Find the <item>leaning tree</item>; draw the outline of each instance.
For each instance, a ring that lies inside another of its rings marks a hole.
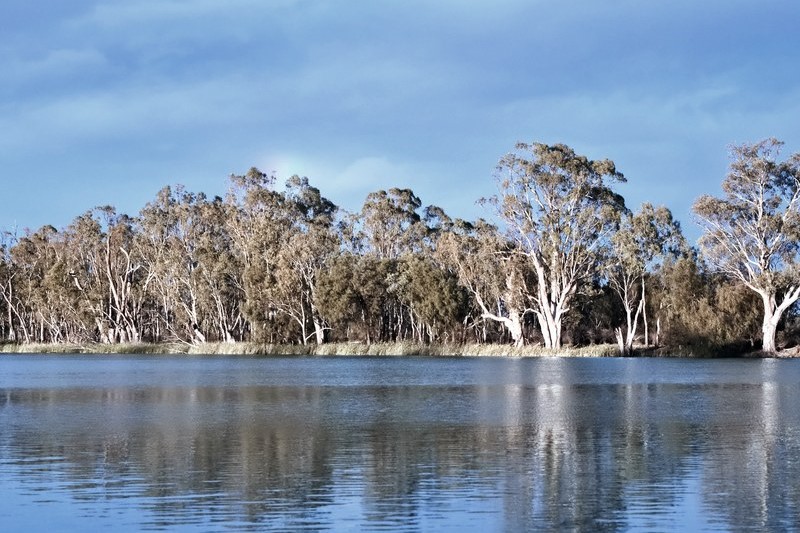
[[[693,209],[704,232],[700,244],[705,257],[710,265],[718,271],[743,284],[761,297],[764,312],[762,325],[763,352],[776,353],[775,333],[783,313],[800,298],[800,277],[797,273],[800,229],[800,152],[783,161],[777,160],[783,142],[770,138],[754,144],[733,147],[729,172],[722,185],[724,196],[720,198],[704,195],[695,202]]]
[[[593,161],[562,144],[552,145],[518,143],[515,151],[502,158],[498,166],[499,195],[490,200],[507,225],[518,252],[530,262],[536,275],[536,287],[530,296],[546,348],[560,348],[562,340],[562,321],[581,286],[594,276],[610,244],[609,238],[618,226],[621,213],[626,211],[623,198],[611,189],[611,184],[625,179],[610,160]]]

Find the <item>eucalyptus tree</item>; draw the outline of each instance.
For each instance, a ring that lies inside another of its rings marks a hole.
[[[319,189],[310,185],[306,177],[293,176],[287,181],[285,195],[285,206],[291,225],[284,244],[279,252],[278,263],[278,272],[274,305],[296,320],[300,327],[303,344],[310,337],[306,332],[307,325],[310,321],[317,344],[325,342],[325,323],[318,306],[318,275],[339,251],[339,243],[334,222],[338,208],[329,200],[321,195]]]
[[[117,214],[113,207],[105,206],[87,212],[75,219],[65,231],[69,253],[69,275],[74,286],[79,292],[79,300],[85,311],[93,317],[99,338],[104,343],[133,342],[141,341],[141,328],[143,308],[146,302],[146,291],[142,259],[134,245],[136,221],[125,214]]]
[[[6,314],[9,324],[9,333],[13,340],[19,340],[18,331],[24,342],[79,342],[87,339],[90,335],[78,302],[77,290],[72,286],[69,273],[69,245],[64,232],[60,232],[49,224],[32,233],[28,232],[16,241],[4,254],[0,268],[0,293],[6,306]]]
[[[636,214],[627,212],[622,218],[620,227],[611,238],[612,248],[607,267],[607,273],[609,284],[619,298],[625,311],[626,327],[625,331],[619,326],[615,331],[622,353],[630,353],[637,333],[639,317],[642,317],[644,324],[644,343],[649,346],[649,331],[647,319],[646,284],[646,272],[657,261],[667,256],[676,257],[685,252],[687,246],[683,237],[680,226],[666,207],[655,207],[649,203],[644,203]]]
[[[67,246],[63,234],[49,227],[52,232],[50,238],[43,242],[39,286],[28,296],[28,303],[35,312],[39,325],[38,341],[43,342],[80,342],[88,339],[91,335],[89,330],[91,326],[84,321],[84,315],[76,304],[79,297],[78,292],[70,282]]]
[[[206,200],[204,195],[192,193],[179,186],[174,188],[167,186],[158,192],[155,200],[147,204],[140,212],[136,243],[145,267],[146,274],[156,306],[159,310],[156,331],[159,336],[161,323],[172,336],[182,340],[191,339],[196,342],[205,342],[206,336],[202,331],[205,317],[209,312],[203,280],[198,271],[202,268],[197,251],[200,239],[209,228],[203,222],[202,207]]]
[[[210,201],[205,201],[198,206],[199,211],[198,216],[203,222],[203,230],[199,235],[195,252],[198,263],[202,266],[198,270],[203,282],[204,294],[203,301],[211,303],[206,303],[208,317],[220,340],[231,343],[245,336],[248,325],[242,313],[244,297],[244,287],[242,277],[242,266],[235,251],[231,237],[227,230],[226,222],[231,208],[219,197],[215,197]]]
[[[142,262],[134,247],[136,221],[125,214],[118,214],[114,208],[106,206],[99,209],[104,222],[105,231],[101,250],[103,262],[103,270],[107,283],[109,300],[108,315],[112,329],[106,333],[111,342],[139,342],[141,338],[141,314],[146,295],[143,279],[144,274]]]
[[[4,232],[0,234],[0,252],[0,339],[12,342],[16,342],[16,332],[14,328],[13,312],[10,303],[13,298],[13,280],[15,273],[10,258],[8,248],[8,239],[11,235],[10,232]]]
[[[702,195],[695,203],[693,209],[703,230],[700,244],[705,258],[714,269],[737,281],[756,293],[761,299],[763,307],[762,335],[764,352],[773,353],[777,351],[775,340],[776,329],[785,311],[800,298],[800,277],[797,272],[798,244],[800,237],[800,153],[796,153],[783,162],[777,159],[783,143],[773,138],[756,143],[733,146],[731,153],[732,159],[728,173],[722,184],[723,198]]]
[[[231,176],[232,188],[226,201],[229,206],[227,221],[227,231],[243,270],[242,283],[245,300],[244,311],[262,338],[269,329],[283,326],[277,317],[288,318],[297,326],[298,340],[305,344],[313,335],[318,343],[324,342],[325,322],[318,309],[316,295],[318,274],[339,248],[334,225],[337,208],[304,178],[293,176],[288,180],[284,191],[275,190],[275,177],[253,168],[245,176]]]
[[[439,262],[453,273],[461,285],[467,290],[478,307],[481,319],[500,323],[507,330],[516,346],[524,345],[523,320],[527,310],[530,290],[527,272],[527,265],[514,250],[512,245],[498,232],[497,228],[483,220],[471,223],[458,220],[451,229],[442,233],[438,239],[434,256]]]
[[[367,326],[367,311],[364,306],[364,299],[362,295],[363,284],[357,275],[359,262],[362,258],[352,253],[343,253],[332,258],[325,269],[318,274],[317,300],[320,311],[327,321],[331,329],[332,337],[338,340],[351,340],[361,333],[360,337],[366,342],[370,342],[369,330]]]
[[[458,327],[468,314],[469,297],[465,290],[458,284],[456,276],[441,268],[429,257],[418,255],[407,255],[400,261],[396,281],[400,300],[408,310],[412,337],[421,343],[440,341],[455,341],[458,337],[456,333]]]
[[[34,232],[22,236],[10,250],[10,257],[16,274],[7,292],[12,296],[8,302],[20,328],[24,342],[46,341],[45,325],[53,316],[55,311],[51,306],[52,302],[47,298],[48,285],[52,282],[52,276],[47,276],[57,261],[57,244],[58,232],[52,225],[47,225]]]
[[[70,282],[78,292],[79,296],[76,306],[85,314],[90,317],[99,340],[107,343],[113,340],[108,335],[110,317],[107,304],[108,300],[107,280],[104,275],[104,262],[101,251],[102,241],[104,236],[100,221],[95,216],[94,212],[88,211],[76,217],[64,231],[69,250]]]
[[[586,282],[592,278],[608,251],[610,238],[618,225],[620,217],[626,210],[623,198],[612,190],[611,184],[626,181],[611,160],[593,161],[562,144],[553,145],[518,143],[515,151],[502,158],[498,165],[499,195],[489,200],[507,226],[515,245],[515,252],[525,258],[534,269],[536,280],[534,290],[529,294],[546,348],[560,348],[562,341],[562,322],[576,294]]]
[[[18,315],[19,310],[17,306],[20,302],[16,296],[17,278],[21,273],[19,268],[15,263],[11,252],[14,246],[19,242],[15,231],[3,231],[0,235],[0,306],[3,310],[3,340],[16,343],[20,338],[18,331],[22,326],[19,324]]]
[[[364,317],[363,323],[370,339],[389,341],[402,339],[411,328],[411,320],[408,302],[404,302],[401,294],[400,263],[403,257],[424,253],[429,243],[428,239],[429,233],[421,200],[410,189],[392,188],[369,193],[358,216],[350,218],[346,237],[342,240],[346,250],[352,252],[357,256],[356,267],[363,283],[360,295]]]
[[[371,255],[359,255],[344,253],[333,258],[326,269],[320,272],[318,279],[318,294],[320,311],[330,323],[335,336],[349,340],[357,338],[368,344],[375,342],[398,340],[398,322],[395,310],[399,304],[396,285],[397,275],[397,262],[377,258]]]
[[[425,225],[419,212],[422,205],[421,200],[409,189],[392,188],[387,191],[381,190],[370,193],[363,204],[359,219],[365,251],[380,259],[388,259],[395,260],[405,253],[418,251],[422,240],[425,236]]]
[[[233,250],[242,271],[242,287],[244,298],[242,310],[256,339],[266,339],[277,323],[276,316],[278,312],[273,297],[273,289],[276,285],[277,261],[292,224],[286,215],[285,196],[274,189],[275,176],[262,172],[253,166],[245,175],[230,175],[230,188],[225,200],[227,207],[226,230],[230,236]]]
[[[761,324],[760,299],[756,293],[732,279],[711,271],[693,255],[689,254],[675,258],[668,258],[653,271],[651,283],[651,301],[657,309],[655,335],[655,343],[680,350],[682,346],[692,346],[695,353],[697,347],[713,353],[732,345],[740,346],[753,345]]]

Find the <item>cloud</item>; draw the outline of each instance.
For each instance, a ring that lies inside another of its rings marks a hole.
[[[135,0],[126,2],[106,3],[97,3],[90,11],[75,19],[71,23],[77,25],[85,25],[110,29],[124,28],[133,25],[172,22],[189,18],[216,17],[221,16],[226,17],[231,14],[245,9],[250,11],[263,7],[264,3],[258,0],[227,0],[223,2],[211,0]],[[295,3],[288,0],[270,2],[273,7]]]
[[[3,85],[8,86],[15,84],[35,82],[54,82],[64,77],[70,77],[75,78],[88,71],[99,69],[107,66],[107,59],[100,51],[90,48],[81,49],[60,48],[47,51],[38,57],[25,59],[6,50],[2,62],[4,66],[4,74]]]
[[[790,3],[758,5],[741,0],[647,4],[637,0],[615,0],[600,4],[511,0],[493,3],[401,1],[363,2],[216,0],[92,0],[38,16],[26,12],[27,22],[3,41],[0,58],[5,74],[0,84],[0,144],[6,166],[19,173],[45,158],[67,178],[79,183],[87,173],[114,167],[118,182],[168,173],[191,188],[198,175],[244,170],[252,164],[282,174],[305,174],[336,202],[357,209],[368,191],[395,186],[410,186],[424,201],[455,210],[495,191],[490,177],[497,160],[519,140],[561,141],[590,156],[614,158],[630,179],[631,198],[653,192],[657,203],[692,195],[694,190],[716,186],[724,173],[726,143],[776,135],[791,144],[800,134],[792,118],[797,115],[800,78],[795,63],[797,35],[791,27],[799,8]]]
[[[98,141],[117,139],[135,140],[174,136],[187,140],[198,137],[215,138],[221,134],[219,128],[236,131],[238,126],[249,128],[254,109],[263,109],[259,94],[248,90],[248,80],[233,76],[226,78],[196,80],[190,83],[166,83],[159,80],[143,80],[135,84],[116,86],[66,94],[0,107],[0,147],[25,152],[40,152],[53,143],[69,146],[78,146]]]
[[[477,179],[465,179],[463,171],[457,164],[415,159],[399,159],[386,155],[362,155],[350,159],[334,153],[303,153],[295,151],[275,153],[259,158],[257,167],[266,172],[275,172],[280,187],[284,179],[294,174],[308,177],[311,184],[319,188],[325,196],[344,209],[350,212],[359,212],[368,193],[395,187],[412,189],[420,198],[424,205],[438,205],[452,216],[470,219],[488,215],[475,204],[478,198],[492,194],[494,190],[490,171],[482,169],[476,171]]]
[[[357,210],[368,193],[375,190],[398,186],[412,186],[415,173],[406,163],[397,163],[384,156],[362,156],[352,160],[338,157],[333,153],[320,153],[310,154],[295,151],[276,153],[260,157],[256,166],[263,171],[276,174],[279,183],[293,175],[308,176],[310,182],[321,189],[324,194],[335,194],[338,200],[343,201],[343,207],[350,210]]]

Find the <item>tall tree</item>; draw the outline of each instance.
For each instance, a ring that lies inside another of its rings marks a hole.
[[[419,213],[422,204],[420,199],[409,189],[392,188],[387,191],[381,190],[370,193],[367,197],[362,208],[360,219],[362,231],[362,238],[364,246],[368,252],[381,259],[397,259],[406,252],[417,251],[420,244],[425,235],[425,226]]]
[[[686,245],[678,222],[674,220],[670,211],[664,206],[657,207],[645,202],[637,213],[626,213],[619,229],[612,237],[612,252],[608,266],[608,276],[609,284],[619,298],[624,308],[626,321],[624,332],[622,327],[616,328],[616,335],[622,353],[628,354],[632,352],[633,340],[637,333],[639,318],[643,318],[645,335],[645,345],[649,345],[649,332],[646,310],[646,273],[655,261],[666,256],[676,257],[685,251]]]
[[[0,340],[6,340],[10,342],[16,341],[16,332],[14,328],[13,312],[11,307],[13,299],[13,281],[15,274],[9,253],[9,246],[12,236],[11,232],[2,232],[0,235],[0,311]]]
[[[74,285],[80,293],[83,304],[93,316],[101,341],[106,343],[137,342],[141,339],[141,322],[145,293],[141,258],[134,247],[136,221],[127,215],[117,213],[112,206],[99,207],[80,216],[67,228],[67,240],[70,253],[70,276]]]
[[[773,138],[754,143],[732,147],[730,170],[722,183],[723,199],[705,195],[695,202],[693,209],[704,232],[699,243],[707,260],[716,270],[738,281],[760,296],[763,306],[762,340],[764,352],[773,353],[777,351],[775,340],[776,329],[785,311],[800,298],[800,278],[797,274],[798,244],[800,237],[800,152],[783,161],[776,160],[783,143]]]
[[[325,340],[325,325],[319,309],[318,294],[318,282],[319,274],[340,249],[334,226],[334,217],[338,208],[321,194],[319,189],[310,185],[306,177],[293,176],[286,182],[285,205],[291,225],[282,248],[279,253],[277,283],[274,292],[273,305],[294,318],[300,326],[303,344],[307,342],[306,329],[310,321],[317,344],[322,344]]]
[[[585,282],[591,279],[608,248],[610,236],[616,228],[621,214],[626,210],[623,198],[611,189],[611,183],[626,181],[611,160],[593,161],[562,144],[553,145],[518,143],[515,151],[502,158],[498,165],[499,195],[489,200],[508,227],[517,249],[532,265],[536,275],[536,289],[530,296],[546,348],[560,348],[562,343],[562,320],[577,292]]]
[[[480,220],[473,224],[458,220],[450,230],[442,233],[438,238],[434,257],[455,275],[459,283],[468,290],[478,308],[481,320],[502,324],[517,348],[524,344],[523,320],[526,313],[530,290],[527,281],[526,262],[522,261],[509,242],[500,234],[495,226]]]
[[[285,319],[297,325],[297,339],[305,345],[313,334],[319,343],[324,341],[324,324],[316,303],[316,280],[320,270],[338,249],[337,237],[334,229],[334,217],[338,207],[321,195],[319,190],[309,184],[307,179],[294,176],[288,180],[284,191],[274,190],[275,177],[253,168],[244,176],[231,176],[232,187],[226,201],[229,206],[227,229],[238,260],[243,266],[242,285],[245,297],[244,311],[260,338],[274,337],[276,325],[282,328]],[[313,328],[312,334],[306,332]]]

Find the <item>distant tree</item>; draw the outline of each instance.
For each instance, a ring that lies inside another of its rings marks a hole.
[[[639,317],[643,317],[645,336],[645,345],[649,345],[649,332],[646,310],[646,272],[653,262],[666,256],[676,257],[685,252],[687,247],[678,222],[674,220],[670,211],[665,206],[655,207],[649,203],[644,203],[638,213],[627,213],[623,216],[620,228],[612,237],[612,251],[607,264],[607,272],[609,284],[622,303],[625,313],[625,331],[620,326],[616,330],[616,336],[622,353],[631,354],[634,338],[637,333]]]
[[[252,168],[244,176],[231,176],[231,189],[226,200],[228,206],[227,229],[237,261],[242,267],[242,286],[245,300],[243,308],[258,337],[264,339],[267,334],[285,339],[292,337],[305,345],[313,335],[318,343],[324,342],[324,321],[318,308],[317,295],[317,278],[328,262],[338,251],[339,245],[335,225],[336,206],[321,195],[318,189],[310,185],[307,179],[294,176],[287,181],[285,190],[281,191],[274,188],[275,177]],[[296,326],[296,335],[287,335],[278,331],[286,328],[285,319]]]
[[[772,138],[750,145],[733,146],[731,167],[722,185],[724,197],[720,198],[704,195],[695,202],[693,209],[704,232],[700,242],[704,256],[714,269],[741,283],[760,296],[763,307],[762,338],[763,352],[772,353],[777,351],[775,340],[776,329],[785,311],[800,298],[800,279],[797,273],[798,246],[800,235],[800,154],[795,154],[785,161],[776,160],[783,143]]]
[[[81,295],[80,299],[88,314],[93,316],[101,343],[138,342],[141,338],[141,318],[146,295],[143,280],[145,273],[141,257],[135,248],[136,220],[124,214],[118,214],[112,206],[104,206],[93,209],[76,218],[66,231],[67,247],[70,252],[69,269],[72,283]]]
[[[489,200],[507,226],[517,252],[529,261],[536,275],[535,289],[529,295],[533,303],[532,311],[537,318],[545,346],[549,348],[560,348],[562,343],[562,322],[577,292],[594,274],[608,250],[610,238],[626,208],[622,197],[611,190],[611,184],[625,179],[610,160],[591,161],[563,144],[552,145],[518,143],[515,151],[502,158],[498,166],[499,195]]]
[[[280,250],[291,227],[291,222],[285,215],[285,196],[274,188],[275,176],[264,173],[253,167],[245,175],[231,175],[230,188],[225,200],[227,210],[226,227],[237,263],[241,265],[242,287],[244,295],[243,312],[250,324],[255,340],[267,340],[279,318],[272,291],[276,286],[277,263]]]
[[[422,240],[425,236],[425,225],[419,212],[422,204],[420,199],[409,189],[392,188],[387,191],[381,190],[368,194],[359,217],[365,251],[381,259],[398,259],[405,253],[418,251]]]
[[[466,288],[479,310],[480,318],[484,321],[491,321],[502,325],[518,348],[524,344],[524,321],[530,294],[527,264],[514,251],[513,246],[498,232],[497,228],[483,220],[472,223],[457,221],[449,231],[442,232],[438,239],[434,256],[443,266],[451,271],[461,285]]]
[[[2,326],[0,340],[6,340],[10,342],[16,342],[16,332],[14,328],[14,324],[13,311],[11,305],[13,298],[13,280],[15,273],[9,253],[9,245],[13,235],[11,232],[2,232],[0,235],[0,325]]]
[[[761,321],[758,296],[743,285],[722,275],[711,272],[691,254],[676,259],[668,258],[656,268],[650,281],[652,297],[651,302],[656,311],[655,344],[678,350],[688,346],[693,353],[720,353],[720,349],[752,343],[760,327]]]
[[[459,286],[455,276],[440,268],[428,257],[420,255],[408,255],[400,261],[397,279],[398,293],[401,303],[406,307],[410,320],[411,336],[421,343],[448,340],[453,341],[456,336],[451,334],[464,319],[468,313],[468,296],[463,288]]]
[[[351,330],[360,329],[362,324],[366,322],[366,311],[363,307],[361,292],[362,285],[356,274],[361,256],[347,253],[333,258],[326,269],[319,273],[317,294],[320,311],[322,315],[330,324],[334,337],[340,340],[349,340],[349,334]]]
[[[225,207],[219,197],[210,202],[203,193],[191,193],[179,185],[164,188],[141,210],[138,222],[136,243],[145,269],[151,294],[153,311],[157,317],[154,334],[160,338],[164,329],[172,336],[182,340],[202,343],[209,336],[228,342],[235,340],[232,332],[240,316],[241,294],[237,289],[239,266],[232,253],[230,240],[225,230]]]
[[[287,181],[285,195],[286,215],[292,223],[282,248],[279,252],[274,305],[294,318],[300,326],[304,344],[308,337],[305,326],[310,321],[316,343],[321,345],[325,340],[325,324],[319,308],[318,287],[319,275],[339,251],[339,243],[334,223],[338,207],[322,195],[318,189],[310,185],[307,178],[294,176]]]
[[[242,275],[242,266],[235,252],[232,240],[227,228],[227,221],[231,208],[219,196],[200,204],[198,216],[202,221],[203,229],[198,238],[196,254],[200,267],[199,272],[205,292],[205,299],[209,308],[209,317],[219,339],[230,343],[243,339],[246,334],[248,325],[242,313],[244,294]]]
[[[69,307],[63,305],[63,294],[58,282],[59,274],[63,273],[62,260],[64,247],[60,245],[60,234],[52,225],[46,225],[32,233],[26,232],[10,251],[13,268],[16,273],[9,291],[13,296],[10,305],[19,325],[25,342],[42,342],[62,340],[59,324],[63,317],[62,313]]]

